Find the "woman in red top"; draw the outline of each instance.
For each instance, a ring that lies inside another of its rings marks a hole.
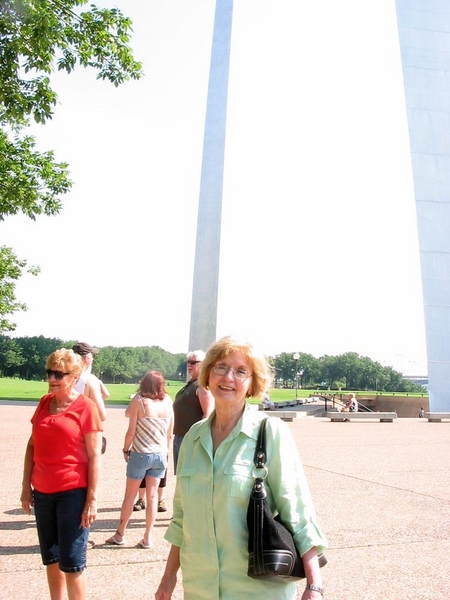
[[[32,433],[26,449],[21,499],[22,508],[29,515],[34,506],[42,560],[46,568],[51,600],[63,600],[66,588],[69,600],[84,600],[86,596],[86,554],[89,528],[97,516],[97,496],[101,457],[102,423],[95,404],[85,396],[76,392],[73,388],[82,370],[82,359],[71,350],[61,349],[51,353],[46,362],[46,370],[50,392],[42,398],[32,418]]]

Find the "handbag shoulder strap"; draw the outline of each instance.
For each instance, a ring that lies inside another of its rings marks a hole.
[[[265,434],[268,417],[261,422],[259,430],[257,442],[255,450],[254,459],[254,463],[256,468],[263,468],[267,461],[266,446],[265,442],[266,438]]]

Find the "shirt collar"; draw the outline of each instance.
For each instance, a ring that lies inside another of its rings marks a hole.
[[[255,414],[257,411],[246,401],[244,411],[234,430],[232,430],[243,434],[252,439],[257,440],[259,427],[255,428]],[[215,410],[211,414],[201,426],[197,428],[193,439],[196,440],[210,434],[212,421],[215,417]],[[259,423],[261,419],[258,419],[258,425]]]

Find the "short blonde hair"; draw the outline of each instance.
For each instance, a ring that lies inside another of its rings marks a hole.
[[[78,377],[83,370],[83,364],[82,357],[71,349],[62,348],[55,351],[49,355],[46,361],[46,369],[58,370],[72,375]]]
[[[227,335],[211,345],[208,350],[205,357],[201,364],[200,372],[198,382],[201,387],[208,389],[209,385],[209,378],[212,367],[221,359],[232,354],[240,353],[246,357],[252,371],[251,397],[260,398],[267,389],[269,389],[273,379],[273,370],[264,354],[256,350],[249,342],[237,339]]]

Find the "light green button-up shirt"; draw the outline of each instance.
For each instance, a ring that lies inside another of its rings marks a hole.
[[[248,553],[248,533],[246,516],[253,481],[252,477],[253,461],[259,426],[263,416],[247,404],[242,417],[234,429],[220,445],[213,456],[211,429],[214,413],[207,419],[193,425],[183,440],[177,466],[177,482],[175,494],[173,519],[165,535],[167,541],[180,548],[180,559],[186,600],[247,600],[253,597],[268,600],[294,600],[296,593],[295,583],[260,581],[247,577]],[[295,542],[301,556],[314,546],[319,553],[327,546],[326,538],[318,526],[308,486],[295,443],[288,426],[278,418],[270,418],[266,432],[267,464],[269,472],[266,482],[268,500],[273,511],[278,511],[284,524],[294,532]]]

